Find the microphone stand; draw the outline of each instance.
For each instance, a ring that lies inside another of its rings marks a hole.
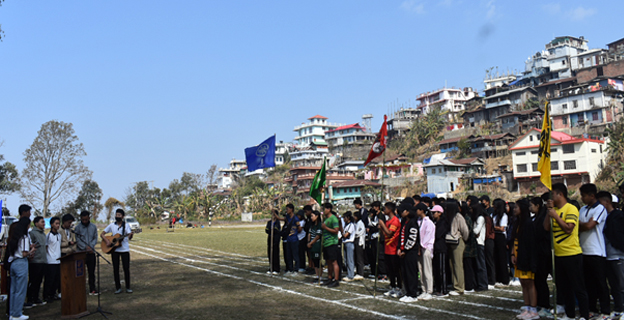
[[[98,302],[98,306],[95,313],[90,313],[86,315],[82,316],[84,317],[92,315],[96,313],[100,313],[104,318],[108,319],[109,318],[105,315],[107,314],[112,315],[112,313],[107,311],[104,311],[101,307],[101,300],[100,295],[101,297],[100,282],[100,258],[101,258],[110,265],[111,263],[98,252],[94,249],[96,248],[91,248],[93,253],[96,255],[97,259],[97,287],[98,293],[97,297]],[[80,237],[86,244],[86,241],[83,235],[72,231],[75,235]]]

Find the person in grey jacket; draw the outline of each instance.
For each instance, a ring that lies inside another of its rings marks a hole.
[[[31,243],[34,244],[37,249],[33,257],[29,262],[29,280],[27,290],[27,302],[24,306],[27,308],[34,306],[47,304],[39,298],[39,292],[47,264],[46,247],[46,236],[44,232],[45,224],[43,217],[37,216],[33,221],[34,226],[28,235],[30,235]]]
[[[465,285],[463,267],[463,254],[465,247],[465,241],[469,240],[470,231],[463,216],[459,213],[459,207],[457,201],[452,201],[446,204],[445,212],[446,218],[451,227],[449,233],[453,239],[457,240],[458,244],[447,244],[449,251],[450,265],[452,276],[454,290],[448,293],[455,296],[464,294]]]
[[[96,289],[95,282],[95,266],[96,264],[94,251],[98,241],[97,227],[94,224],[90,223],[90,211],[82,211],[80,215],[81,223],[76,225],[74,231],[76,235],[77,251],[86,251],[86,261],[89,277],[88,281],[89,283],[89,295],[99,295]]]

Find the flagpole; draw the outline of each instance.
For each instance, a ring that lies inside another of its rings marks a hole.
[[[374,297],[376,297],[377,287],[378,278],[379,258],[379,250],[381,242],[380,237],[379,235],[377,240],[378,242],[376,256],[375,282],[374,285]],[[382,155],[382,163],[381,190],[381,200],[383,206],[384,196],[384,182],[385,160],[385,149]],[[379,224],[379,214],[381,213],[378,213],[378,226]]]

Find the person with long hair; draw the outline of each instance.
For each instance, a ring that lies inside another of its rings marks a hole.
[[[506,233],[508,225],[508,216],[506,210],[506,202],[501,199],[494,199],[493,204],[494,210],[493,221],[495,233],[494,252],[495,272],[497,285],[509,285],[509,279],[507,245]]]
[[[508,265],[510,281],[509,284],[515,286],[521,286],[520,280],[514,276],[515,272],[514,263],[511,262],[511,257],[513,250],[514,245],[514,241],[512,235],[514,229],[515,229],[517,221],[517,217],[514,215],[516,204],[515,202],[507,202],[506,207],[506,211],[508,214],[508,226],[506,232],[507,263]]]
[[[476,292],[488,290],[488,283],[486,261],[485,255],[486,227],[485,211],[482,205],[476,201],[470,205],[470,208],[474,223],[472,230],[475,236],[477,244],[476,267],[476,277],[475,290]]]
[[[512,231],[513,249],[511,259],[515,267],[514,276],[520,279],[523,294],[524,302],[523,312],[517,317],[520,319],[531,320],[540,318],[537,312],[537,295],[534,283],[536,264],[535,233],[535,226],[530,216],[529,201],[525,199],[517,201],[515,206],[513,206],[514,212],[513,213],[516,218],[516,223]]]
[[[464,218],[469,231],[469,238],[465,243],[465,247],[463,257],[465,292],[470,293],[474,292],[476,288],[476,271],[477,267],[476,263],[477,251],[477,245],[475,236],[473,230],[474,221],[476,218],[473,214],[470,208],[466,202],[462,202],[461,207],[461,213]]]
[[[459,206],[457,201],[450,201],[445,204],[446,207],[445,212],[447,222],[450,226],[449,236],[446,237],[447,244],[449,249],[450,265],[454,290],[448,293],[451,295],[455,296],[464,294],[465,286],[463,264],[463,255],[465,247],[465,243],[469,238],[470,235],[468,227],[465,220],[461,214],[459,214]]]
[[[280,263],[279,258],[280,254],[280,250],[279,246],[281,237],[280,234],[281,227],[280,222],[278,219],[280,213],[275,209],[271,209],[271,220],[268,221],[264,231],[267,235],[267,255],[269,259],[270,264],[270,268],[267,274],[279,275],[280,271]]]
[[[347,211],[343,216],[344,221],[345,225],[344,228],[344,232],[342,235],[347,271],[347,276],[341,280],[347,282],[353,281],[355,275],[354,272],[355,264],[354,259],[354,255],[355,247],[354,249],[355,233],[355,225],[353,217],[351,211]]]
[[[9,258],[5,260],[10,264],[10,274],[11,278],[10,293],[10,319],[23,320],[30,318],[22,313],[27,290],[28,278],[28,258],[33,256],[37,249],[33,243],[32,245],[28,234],[28,230],[31,222],[28,217],[21,217],[18,222],[13,224],[10,228],[6,255]]]
[[[543,228],[543,223],[547,216],[546,209],[543,200],[539,197],[533,197],[530,201],[529,209],[531,213],[535,215],[534,222],[535,230],[536,256],[536,268],[534,282],[536,293],[536,298],[539,317],[545,317],[549,316],[550,302],[550,292],[547,280],[548,275],[552,273],[552,255],[550,241],[550,233]]]
[[[315,271],[316,277],[314,282],[320,279],[322,270],[320,265],[321,241],[322,232],[321,225],[321,213],[318,211],[312,211],[310,219],[311,219],[310,229],[309,229],[307,246],[310,250],[310,254],[312,263]]]

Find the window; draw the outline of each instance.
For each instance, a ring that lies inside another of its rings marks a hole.
[[[559,170],[558,161],[551,161],[551,170]]]
[[[454,186],[453,182],[450,182],[450,188],[451,190],[449,191],[454,191]]]
[[[573,100],[573,106],[574,108],[578,108],[578,100]]]
[[[597,153],[597,150],[595,149],[591,149],[591,153]]]
[[[551,154],[552,154],[557,152],[557,148],[551,148]]]
[[[567,117],[564,116],[562,119],[562,123],[563,125],[567,125],[568,124],[568,120]]]
[[[563,145],[563,153],[565,154],[574,153],[574,145],[572,144],[566,144],[568,145]]]
[[[534,172],[538,171],[538,163],[532,163],[532,171]]]
[[[562,104],[562,108],[565,109],[567,109],[568,108],[567,104]]]
[[[336,192],[337,194],[341,192],[339,191],[342,189],[336,189]]]
[[[516,155],[519,156],[523,156],[527,153],[525,152],[517,152]]]
[[[599,112],[592,112],[592,119],[593,121],[597,121],[599,120],[598,113]]]
[[[517,171],[520,173],[526,173],[527,171],[527,165],[525,164],[518,164],[517,167]]]
[[[530,141],[533,141],[533,135],[530,135],[529,137]]]
[[[531,154],[536,155],[534,154],[539,154],[539,150],[533,150],[535,151],[531,151]]]
[[[578,114],[578,122],[584,122],[584,118],[585,118],[583,113],[579,113],[581,114]]]
[[[600,153],[603,153],[603,148],[601,144],[599,147],[600,149]]]
[[[571,160],[569,161],[564,161],[564,170],[575,170],[576,168],[576,162],[575,160]]]
[[[595,106],[595,102],[594,97],[589,97],[589,104],[592,108],[593,107]]]

